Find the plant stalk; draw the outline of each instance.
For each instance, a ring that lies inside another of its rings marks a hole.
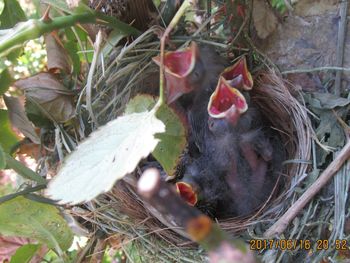
[[[110,17],[101,13],[94,11],[91,11],[82,13],[75,14],[53,18],[52,20],[46,21],[42,19],[31,19],[27,21],[18,23],[13,29],[8,29],[3,31],[3,35],[0,39],[0,56],[8,50],[10,50],[14,47],[22,44],[26,41],[30,40],[35,39],[46,33],[48,33],[54,30],[60,29],[73,26],[78,23],[82,24],[91,23],[95,23],[105,25],[115,29],[119,30],[127,35],[138,35],[140,32],[134,28],[129,25],[124,23],[113,17]]]
[[[160,86],[159,97],[159,101],[156,105],[156,108],[158,105],[158,107],[166,103],[165,99],[165,95],[164,82],[165,84],[164,77],[164,55],[165,43],[174,27],[175,27],[186,10],[190,5],[190,0],[185,0],[182,4],[177,12],[166,29],[161,39],[160,48]]]

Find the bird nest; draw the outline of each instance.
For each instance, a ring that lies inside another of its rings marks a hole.
[[[279,133],[287,153],[287,159],[284,163],[281,178],[284,182],[282,189],[275,188],[266,202],[256,211],[252,214],[243,218],[216,219],[219,225],[230,234],[236,236],[240,235],[246,240],[262,238],[265,231],[274,224],[295,201],[299,195],[298,186],[307,173],[314,136],[308,115],[308,111],[304,104],[300,91],[293,86],[272,70],[264,70],[254,74],[254,87],[250,93],[251,98],[269,121],[272,128]],[[150,262],[168,261],[177,262],[200,262],[205,260],[205,253],[183,234],[182,230],[155,213],[140,197],[135,190],[135,182],[141,173],[141,164],[133,174],[127,176],[116,184],[113,189],[92,201],[71,211],[88,228],[94,233],[104,233],[103,237],[113,248],[122,249],[132,260],[137,260],[138,255],[142,255],[143,261]],[[158,80],[159,68],[152,62],[151,58],[159,54],[159,42],[153,33],[156,29],[152,28],[128,45],[111,47],[104,57],[105,61],[97,66],[91,82],[92,98],[91,107],[99,124],[103,124],[115,118],[122,113],[127,102],[138,93],[153,93],[158,90]],[[294,222],[292,226],[285,231],[286,238],[310,239],[310,232],[299,232],[295,228],[298,224]],[[295,257],[292,252],[271,250],[264,254],[266,260],[274,260],[286,253],[290,253],[290,257]],[[204,42],[221,52],[225,53],[227,47],[223,44],[209,41]],[[174,37],[171,43],[184,44],[184,40]],[[85,123],[86,128],[97,129],[92,123]],[[84,107],[80,107],[82,116],[86,114]],[[312,218],[309,214],[304,218],[307,222]],[[198,38],[197,43],[205,41]],[[307,252],[302,252],[304,258]],[[317,208],[308,207],[312,210]]]

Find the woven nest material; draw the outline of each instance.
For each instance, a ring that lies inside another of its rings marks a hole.
[[[262,237],[263,232],[279,219],[284,212],[295,202],[296,196],[295,188],[305,177],[309,163],[305,161],[310,160],[313,133],[306,108],[303,104],[299,91],[272,71],[267,71],[255,75],[255,84],[251,93],[251,98],[270,122],[272,128],[278,132],[282,140],[287,153],[287,157],[282,174],[285,184],[282,189],[276,189],[258,211],[248,217],[227,219],[218,221],[221,227],[233,235],[241,235],[247,239]],[[203,251],[199,251],[195,244],[188,240],[181,230],[163,218],[156,217],[154,211],[142,201],[135,190],[135,179],[140,175],[140,167],[134,173],[117,183],[111,191],[99,197],[73,213],[76,217],[83,218],[90,229],[101,230],[109,237],[119,237],[119,244],[125,252],[130,254],[130,245],[136,246],[138,252],[144,256],[143,260],[151,262],[167,261],[200,262],[206,259]],[[151,88],[158,89],[158,67],[152,63],[151,58],[159,53],[159,42],[153,35],[154,28],[147,31],[128,46],[114,48],[111,54],[106,59],[104,69],[101,65],[94,74],[92,90],[96,91],[92,98],[92,107],[99,124],[101,125],[115,118],[123,112],[124,107],[131,97],[138,93],[143,93]],[[217,48],[225,45],[213,43]],[[269,255],[270,259],[278,257]],[[307,237],[299,236],[300,240]],[[91,130],[97,128],[91,125]],[[218,51],[225,52],[224,48]]]

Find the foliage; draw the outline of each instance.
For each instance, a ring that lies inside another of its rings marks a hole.
[[[284,13],[287,9],[285,2],[285,0],[271,0],[271,5],[275,8],[281,13]]]
[[[120,179],[129,173],[133,172],[140,160],[150,154],[157,145],[160,140],[155,138],[154,134],[164,132],[165,128],[163,123],[155,117],[155,110],[151,110],[122,116],[102,127],[90,135],[90,137],[80,144],[77,150],[70,155],[65,161],[57,175],[50,183],[48,187],[48,194],[52,199],[57,200],[61,203],[68,203],[75,204],[93,199],[98,195],[111,189],[116,180]]]
[[[63,252],[69,248],[73,240],[73,235],[65,220],[61,217],[57,208],[51,205],[41,203],[29,200],[23,197],[18,197],[14,199],[0,204],[0,233],[4,235],[22,236],[36,239],[43,244],[53,249],[58,253],[63,256]]]
[[[23,246],[16,250],[16,252],[12,257],[10,263],[29,263],[30,261],[36,253],[41,246],[42,245],[36,244],[26,244],[28,245],[23,245]]]
[[[10,127],[10,124],[8,116],[8,111],[3,109],[0,109],[0,144],[3,148],[5,152],[11,152],[13,145],[17,143],[17,138]]]
[[[156,137],[160,139],[160,142],[152,153],[153,155],[162,166],[163,168],[169,176],[172,176],[179,161],[180,156],[183,151],[185,147],[186,142],[185,133],[186,132],[184,126],[179,117],[174,110],[166,105],[160,107],[157,113],[157,117],[164,123],[166,127],[166,131],[161,134],[157,134]],[[156,100],[152,96],[142,95],[138,95],[130,101],[126,108],[125,114],[136,112],[141,112],[149,109],[156,104]]]
[[[5,154],[0,144],[0,170],[4,169],[6,166]]]
[[[82,3],[74,10],[69,9],[64,0],[54,1],[44,1],[58,8],[59,12],[51,11],[51,16],[38,19],[39,8],[38,1],[34,1],[37,9],[29,21],[17,0],[4,0],[0,12],[0,54],[2,58],[0,64],[0,93],[8,109],[0,109],[0,169],[12,169],[32,183],[38,183],[33,187],[28,187],[24,190],[1,197],[0,204],[0,233],[8,235],[28,236],[46,245],[59,254],[59,260],[66,258],[65,252],[69,247],[72,241],[72,233],[58,209],[51,205],[40,203],[51,201],[29,193],[42,189],[46,184],[46,180],[14,158],[10,154],[17,143],[17,135],[12,131],[11,126],[15,126],[35,144],[40,144],[41,140],[33,129],[33,125],[26,116],[36,124],[41,123],[47,118],[54,123],[66,123],[71,120],[75,112],[73,101],[75,94],[72,90],[83,84],[79,77],[82,63],[89,63],[91,56],[84,53],[86,48],[92,48],[87,33],[75,24],[80,23],[96,22],[116,28],[126,36],[130,34],[136,35],[140,33],[132,27],[119,21],[115,18],[107,16],[90,9]],[[40,245],[26,245],[18,249],[11,262],[28,262],[38,249]],[[45,57],[47,52],[47,68],[51,73],[40,73],[34,76],[16,82],[15,86],[22,88],[26,96],[26,107],[24,108],[16,97],[21,94],[19,90],[9,89],[15,79],[26,77],[35,74],[44,69]],[[56,31],[46,36],[44,40],[47,46],[46,52],[42,52],[42,43],[36,39],[55,30]],[[33,200],[21,197],[28,194]],[[32,39],[29,45],[25,46],[26,42]],[[45,128],[54,128],[46,124]],[[60,55],[64,53],[68,54],[64,57]]]

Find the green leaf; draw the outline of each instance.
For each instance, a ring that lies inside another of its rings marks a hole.
[[[15,159],[9,155],[5,153],[6,165],[7,163],[8,168],[12,169],[18,173],[18,174],[27,179],[32,180],[40,184],[46,184],[46,180],[38,174],[33,171],[20,162]]]
[[[184,149],[186,145],[186,131],[184,126],[180,119],[174,110],[166,105],[162,105],[158,110],[156,116],[165,124],[166,128],[165,133],[155,135],[157,136],[155,137],[160,139],[160,142],[152,153],[157,160],[170,177],[173,175],[178,164],[180,156]],[[129,103],[125,110],[126,114],[133,112],[139,112],[147,110],[154,106],[156,102],[155,98],[149,95],[136,95]]]
[[[4,169],[6,166],[5,154],[2,147],[1,146],[0,144],[0,170]]]
[[[80,72],[80,60],[79,56],[77,52],[78,52],[77,46],[75,42],[76,41],[67,41],[64,45],[65,50],[66,50],[70,57],[72,61],[73,69],[73,75],[78,75]]]
[[[0,96],[4,94],[8,89],[9,88],[11,83],[12,83],[12,78],[8,70],[6,69],[0,73]]]
[[[148,111],[152,109],[156,103],[156,98],[150,95],[138,95],[129,101],[124,111],[124,114],[140,113],[146,111]]]
[[[53,7],[65,12],[69,14],[72,14],[73,12],[73,10],[70,10],[65,0],[42,0],[41,2],[45,4],[51,5]]]
[[[10,263],[29,263],[30,261],[36,253],[41,246],[40,244],[26,244],[17,249],[15,254],[11,257],[11,259]]]
[[[25,14],[17,0],[4,0],[4,8],[0,16],[0,29],[10,29],[6,37],[1,37],[0,43],[8,37],[14,32],[14,27],[20,22],[26,21],[27,19]],[[19,55],[20,55],[22,51],[23,43],[17,43],[19,44],[14,44],[1,55],[7,55],[7,59],[11,61],[15,64],[17,64],[17,59]],[[15,38],[19,35],[14,35]]]
[[[5,29],[13,27],[16,24],[21,21],[26,21],[27,19],[25,14],[18,2],[17,0],[5,0],[4,3],[5,5],[3,11],[0,16],[0,29]]]
[[[17,138],[16,136],[10,127],[10,124],[8,115],[8,111],[3,109],[0,109],[0,144],[3,148],[4,151],[8,153],[10,152],[12,147],[17,143]]]
[[[102,54],[106,57],[122,39],[126,37],[126,34],[118,30],[114,29],[109,35],[105,45],[104,46],[102,50]]]
[[[162,166],[169,176],[173,176],[177,166],[180,160],[180,157],[183,152],[186,145],[186,131],[184,126],[175,112],[166,105],[161,106],[156,115],[166,126],[166,130],[165,133],[156,135],[161,141],[153,152],[153,155]]]
[[[91,134],[89,138],[84,141],[78,146],[76,151],[69,155],[56,176],[49,184],[47,193],[52,199],[57,200],[62,204],[67,203],[75,204],[93,199],[99,194],[110,190],[116,181],[129,173],[133,172],[140,160],[148,155],[154,150],[160,140],[155,138],[153,134],[164,132],[165,128],[164,124],[156,118],[154,110],[145,112],[132,114],[119,117]]]
[[[60,214],[58,209],[54,206],[32,201],[23,197],[19,197],[0,204],[0,233],[9,236],[20,236],[34,239],[54,250],[60,254],[71,246],[73,239],[73,234],[66,222]]]

